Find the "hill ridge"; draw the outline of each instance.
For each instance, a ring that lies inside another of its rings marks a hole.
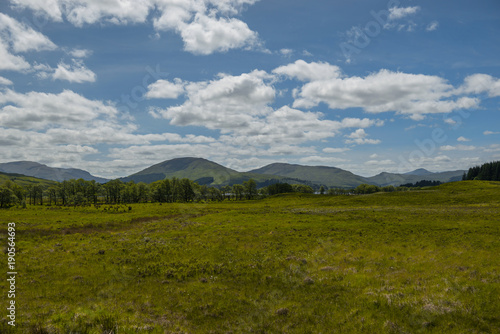
[[[21,174],[27,176],[60,182],[72,179],[79,179],[81,178],[87,181],[94,180],[97,182],[102,183],[109,181],[108,179],[97,177],[84,170],[76,168],[65,168],[51,167],[37,162],[29,161],[13,161],[15,162],[0,163],[0,172]]]
[[[337,167],[323,166],[310,166],[297,164],[279,163],[273,163],[257,169],[251,170],[250,173],[277,175],[305,180],[325,185],[328,187],[354,187],[363,183],[370,183],[367,179],[363,177]]]

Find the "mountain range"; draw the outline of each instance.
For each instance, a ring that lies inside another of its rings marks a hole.
[[[246,172],[239,172],[203,158],[193,158],[188,157],[172,159],[159,163],[126,177],[119,179],[125,182],[132,181],[150,183],[167,178],[188,178],[202,185],[221,187],[227,185],[240,184],[250,179],[254,179],[259,187],[278,182],[285,182],[293,184],[303,184],[318,188],[322,185],[329,188],[334,187],[352,188],[364,183],[382,186],[392,185],[396,186],[408,183],[413,183],[423,180],[449,182],[461,180],[464,170],[451,171],[434,173],[424,169],[419,169],[402,174],[384,172],[371,177],[363,177],[339,168],[324,166],[310,166],[282,163],[275,163]],[[108,179],[94,176],[84,170],[73,168],[54,168],[39,163],[27,161],[17,161],[19,162],[0,163],[0,172],[20,174],[33,177],[61,182],[65,180],[74,179],[94,180],[100,183],[106,183]]]
[[[310,185],[315,185],[307,179],[298,179],[288,175],[276,175],[260,173],[258,170],[247,172],[239,172],[208,160],[200,158],[175,158],[177,159],[168,160],[121,179],[124,182],[132,181],[149,183],[164,179],[179,178],[187,178],[192,180],[201,185],[216,186],[223,186],[236,184],[240,184],[251,179],[255,180],[258,186],[261,187],[278,182],[285,182]]]
[[[88,172],[80,169],[72,168],[56,168],[47,166],[36,162],[26,161],[16,161],[18,162],[0,163],[0,172],[20,174],[28,176],[60,182],[71,179],[83,179],[87,181],[94,180],[102,184],[110,180],[98,177],[92,175]]]

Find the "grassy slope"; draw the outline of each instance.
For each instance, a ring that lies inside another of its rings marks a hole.
[[[0,186],[4,184],[7,180],[9,180],[21,186],[24,186],[41,184],[44,186],[52,186],[57,184],[57,182],[28,176],[23,175],[19,174],[5,173],[0,172]]]
[[[119,325],[119,333],[167,332],[184,333],[324,333],[339,332],[394,333],[429,333],[498,332],[500,327],[500,238],[500,183],[472,181],[448,184],[422,191],[352,196],[281,195],[260,201],[210,204],[134,205],[130,211],[126,207],[73,209],[31,207],[25,210],[13,209],[2,211],[0,222],[16,221],[18,230],[18,322],[27,328],[35,324],[51,333],[82,332],[101,333],[103,329]],[[0,291],[6,291],[6,281],[0,281]],[[6,264],[6,257],[2,251],[2,262]],[[3,228],[2,243],[6,242]]]

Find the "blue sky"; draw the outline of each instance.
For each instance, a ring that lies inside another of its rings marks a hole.
[[[383,171],[404,172],[419,168],[435,171],[463,169],[500,158],[500,3],[496,1],[420,1],[398,0],[383,1],[207,0],[7,0],[0,3],[0,162],[30,160],[56,167],[78,167],[104,177],[125,176],[162,161],[183,156],[203,157],[240,171],[261,167],[272,162],[282,162],[340,167],[364,176],[371,176]]]

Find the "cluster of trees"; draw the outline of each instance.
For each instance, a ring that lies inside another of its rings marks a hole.
[[[149,185],[150,189],[150,200],[154,202],[166,203],[181,202],[204,201],[213,201],[234,200],[253,199],[258,196],[257,185],[255,181],[251,179],[241,184],[236,184],[232,186],[224,186],[220,188],[210,187],[206,185],[200,185],[188,179],[178,179],[174,178],[170,180],[167,179],[155,182]]]
[[[299,184],[295,184],[291,185],[288,183],[277,183],[270,185],[262,189],[261,190],[261,194],[264,195],[274,195],[284,193],[291,193],[295,192],[300,193],[314,193],[314,189],[311,186]]]
[[[401,187],[413,188],[418,187],[437,186],[443,183],[439,181],[421,180],[423,181],[420,181],[413,183],[402,184]]]
[[[374,185],[362,184],[360,185],[354,189],[354,194],[370,194],[378,192],[393,192],[397,190],[406,190],[403,188],[399,188],[399,189],[391,185],[389,186],[381,187]]]
[[[9,180],[7,180],[0,189],[0,208],[3,208],[11,206],[14,203],[22,201],[24,198],[25,191],[23,187],[20,186]]]
[[[408,191],[408,187],[401,186],[395,187],[391,185],[382,187],[374,185],[362,184],[353,189],[337,188],[331,188],[327,191],[329,195],[353,195],[370,194],[380,192]]]
[[[486,163],[480,166],[476,166],[469,169],[468,172],[463,174],[463,180],[483,180],[496,181],[500,181],[500,161]]]

